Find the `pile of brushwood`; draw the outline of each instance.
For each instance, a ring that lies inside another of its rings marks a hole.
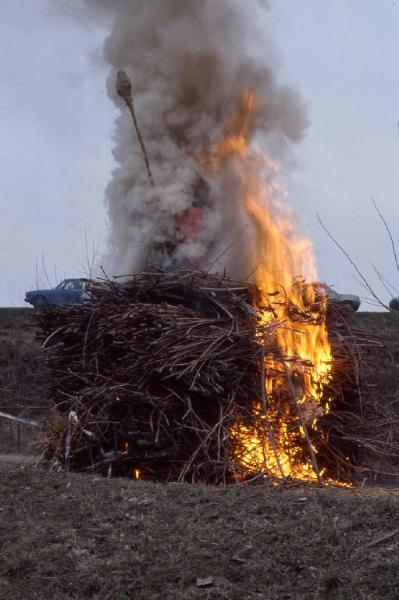
[[[50,396],[53,408],[44,432],[44,454],[74,470],[144,478],[162,481],[204,481],[210,483],[264,478],[265,442],[275,458],[272,474],[286,478],[278,456],[288,456],[291,466],[308,464],[317,476],[348,481],[352,476],[354,466],[348,458],[359,461],[358,451],[370,438],[370,422],[377,423],[377,411],[365,424],[359,400],[359,369],[362,359],[362,348],[371,342],[350,329],[339,309],[330,311],[330,335],[334,357],[331,380],[320,403],[322,408],[330,407],[318,420],[317,429],[304,417],[306,406],[299,407],[295,379],[308,367],[281,355],[276,342],[276,328],[284,326],[276,317],[271,306],[261,308],[258,290],[252,284],[234,281],[222,276],[186,270],[174,272],[152,270],[122,279],[97,281],[91,285],[90,300],[79,305],[51,307],[38,314],[46,361],[50,371]],[[269,376],[279,381],[275,394],[267,394],[264,383]],[[290,434],[290,446],[281,434],[283,421]],[[298,314],[298,327],[310,316]],[[269,310],[269,320],[259,317],[264,310]],[[386,430],[382,426],[378,432],[380,440]]]
[[[323,432],[318,455],[323,457],[323,463],[331,475],[337,479],[345,479],[359,483],[375,484],[397,484],[399,480],[399,431],[397,425],[397,393],[386,394],[386,388],[390,386],[388,379],[381,387],[381,379],[387,378],[392,372],[387,365],[387,357],[386,340],[383,333],[370,332],[368,327],[364,327],[359,317],[348,311],[340,304],[331,303],[328,313],[328,329],[333,358],[331,380],[324,393],[332,398],[331,410],[320,422]],[[337,476],[331,470],[331,465],[335,465]],[[380,375],[380,380],[375,376],[377,371]]]
[[[260,323],[254,304],[256,291],[253,286],[210,275],[188,271],[174,272],[151,271],[134,276],[126,281],[102,281],[91,284],[90,302],[68,307],[52,307],[39,315],[47,362],[51,371],[51,400],[56,409],[45,430],[46,454],[67,463],[71,469],[96,471],[166,480],[200,479],[207,481],[222,481],[231,475],[229,426],[237,417],[250,419],[253,399],[259,396],[260,374],[260,355],[259,336],[267,333]]]

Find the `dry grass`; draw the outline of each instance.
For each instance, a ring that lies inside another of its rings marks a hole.
[[[39,342],[35,338],[35,331],[32,318],[32,310],[20,308],[0,308],[0,410],[29,417],[46,413],[49,406],[47,399],[46,378],[46,371],[44,363],[40,360],[41,350]]]
[[[39,430],[31,426],[22,424],[19,425],[15,422],[4,419],[0,419],[0,453],[13,453],[34,454],[39,451]]]
[[[35,418],[46,414],[49,404],[47,400],[46,377],[43,361],[39,360],[41,351],[39,342],[35,338],[35,331],[31,321],[32,310],[21,308],[0,308],[0,411]],[[0,418],[0,453],[9,452],[32,452],[32,444],[37,444],[37,430],[22,423],[19,427],[15,422]]]
[[[0,598],[51,600],[86,598],[97,599],[230,599],[276,599],[396,600],[399,581],[399,534],[372,547],[368,545],[399,526],[399,495],[386,490],[360,491],[298,487],[285,488],[251,487],[247,488],[180,484],[165,485],[117,479],[111,480],[74,474],[65,475],[27,468],[0,473],[0,538],[3,544],[0,559]],[[213,586],[204,589],[196,588],[196,578],[214,577]]]

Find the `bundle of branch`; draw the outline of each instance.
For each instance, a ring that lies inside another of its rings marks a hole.
[[[384,468],[390,475],[399,474],[399,441],[394,434],[395,426],[395,411],[378,388],[375,376],[375,369],[385,372],[384,339],[359,326],[359,322],[353,313],[339,303],[332,302],[329,307],[328,322],[329,338],[334,358],[333,362],[330,382],[324,391],[325,397],[330,398],[330,411],[318,423],[318,434],[314,440],[320,465],[325,469],[325,475],[338,480],[356,481],[373,480],[382,481],[380,475],[384,475]],[[372,374],[371,380],[369,374],[371,370]]]
[[[174,272],[152,271],[121,280],[96,282],[91,286],[89,302],[69,307],[52,307],[39,315],[47,363],[51,371],[51,398],[58,415],[50,421],[45,432],[47,455],[58,458],[76,470],[89,470],[175,481],[200,479],[209,482],[225,481],[238,466],[231,463],[231,423],[251,419],[253,399],[260,396],[262,362],[260,338],[272,337],[274,324],[262,325],[254,307],[256,289],[252,286],[201,272],[184,271]]]
[[[373,439],[380,452],[388,454],[393,449],[381,443],[388,428],[369,403],[366,407],[360,403],[360,368],[365,355],[376,342],[350,326],[346,315],[338,305],[330,307],[329,329],[334,359],[330,379],[322,398],[301,400],[302,375],[312,366],[298,357],[284,357],[278,345],[276,332],[285,326],[276,316],[272,306],[263,306],[259,291],[252,285],[201,272],[153,270],[122,279],[98,281],[91,286],[90,301],[79,305],[52,307],[39,314],[46,359],[50,371],[51,395],[54,410],[44,433],[45,453],[50,458],[58,459],[72,469],[170,481],[199,480],[211,483],[257,477],[313,477],[349,481],[361,460],[358,450]],[[317,313],[303,314],[291,307],[290,320],[308,323]],[[273,381],[273,392],[266,392],[267,381]]]

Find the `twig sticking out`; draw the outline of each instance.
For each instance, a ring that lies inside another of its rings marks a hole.
[[[379,537],[367,544],[361,547],[360,549],[368,549],[376,546],[384,542],[389,541],[396,536],[399,532],[399,528],[395,528],[395,529],[382,536]]]
[[[119,70],[116,77],[116,90],[118,95],[122,97],[130,111],[133,121],[145,163],[148,177],[151,186],[155,188],[155,186],[151,169],[148,156],[142,135],[138,125],[137,119],[134,107],[132,88],[131,82],[125,71]]]

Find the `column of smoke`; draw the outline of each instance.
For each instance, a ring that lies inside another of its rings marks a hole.
[[[106,264],[109,273],[127,273],[141,269],[152,261],[170,269],[180,265],[206,267],[229,246],[233,245],[214,266],[215,270],[227,269],[229,274],[240,277],[248,273],[245,250],[251,242],[251,229],[245,230],[245,218],[240,209],[235,176],[228,168],[217,181],[201,173],[200,160],[219,138],[237,106],[243,89],[250,88],[262,101],[253,135],[270,149],[274,159],[283,156],[290,144],[300,139],[307,122],[300,99],[292,90],[276,82],[273,51],[263,30],[267,21],[267,4],[258,0],[137,0],[85,0],[89,10],[109,12],[114,23],[104,46],[104,57],[110,66],[108,92],[120,111],[116,124],[114,156],[117,165],[107,188],[106,195],[110,225],[109,249]],[[152,168],[156,188],[151,189],[139,145],[126,107],[115,91],[115,76],[119,69],[124,69],[132,81],[136,109]],[[179,224],[189,208],[194,205],[201,208],[201,227],[191,236],[183,233]]]

